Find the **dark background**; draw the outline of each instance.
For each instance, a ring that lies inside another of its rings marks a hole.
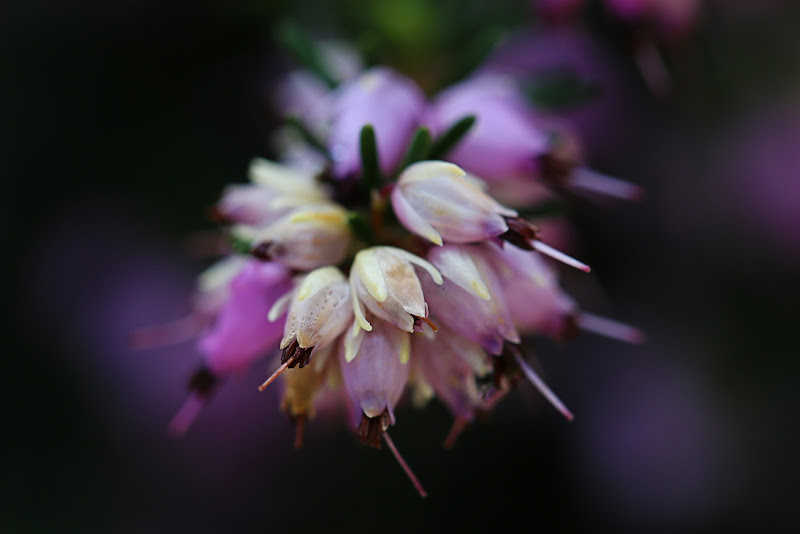
[[[353,3],[232,3],[90,2],[5,2],[0,9],[0,165],[6,293],[4,418],[0,528],[4,532],[259,532],[535,529],[704,532],[795,528],[799,526],[797,302],[800,295],[800,207],[800,70],[800,12],[793,3],[752,11],[723,11],[716,2],[694,36],[675,51],[675,92],[661,100],[648,93],[620,42],[601,24],[595,26],[620,60],[618,79],[633,96],[620,124],[608,124],[609,137],[624,129],[626,142],[615,152],[591,154],[594,167],[644,185],[649,195],[643,204],[600,206],[577,201],[569,206],[585,259],[595,268],[589,279],[565,272],[565,283],[589,309],[636,324],[648,331],[648,343],[634,347],[584,334],[568,345],[540,344],[542,372],[577,416],[568,425],[527,386],[514,393],[485,423],[468,429],[452,452],[440,448],[451,420],[442,406],[400,408],[393,437],[431,495],[420,501],[388,454],[361,447],[335,416],[310,428],[306,448],[293,450],[291,427],[278,409],[278,392],[255,393],[263,368],[225,383],[216,401],[182,440],[170,439],[163,429],[183,397],[184,380],[198,362],[191,343],[137,354],[126,349],[125,336],[133,328],[178,317],[184,312],[194,276],[207,262],[188,253],[186,237],[211,226],[204,213],[226,183],[244,180],[250,157],[272,155],[267,139],[275,124],[267,111],[267,90],[289,64],[273,40],[273,24],[290,14],[321,28],[358,29],[358,19],[335,19],[333,14]]]

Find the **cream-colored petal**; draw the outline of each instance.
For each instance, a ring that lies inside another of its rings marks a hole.
[[[292,299],[294,294],[294,290],[290,290],[275,301],[268,313],[267,317],[270,322],[274,322],[276,320],[287,310]]]
[[[298,289],[297,296],[297,301],[303,301],[311,297],[324,288],[344,280],[344,276],[339,269],[333,266],[326,266],[314,270],[307,275]]]
[[[365,331],[359,329],[357,334],[353,336],[345,336],[344,340],[345,356],[345,362],[351,362],[357,355],[365,335],[367,335]],[[357,324],[354,320],[354,331]]]
[[[466,174],[461,168],[454,164],[442,161],[423,161],[411,165],[402,173],[398,179],[398,186],[414,183],[434,177],[443,175],[460,177]]]
[[[388,247],[382,247],[389,250],[399,258],[405,260],[426,270],[437,285],[441,285],[443,282],[442,276],[438,269],[434,265],[418,256],[400,248],[386,246]]]
[[[359,252],[356,256],[353,263],[352,270],[361,280],[368,292],[379,302],[385,301],[388,295],[388,291],[381,267],[374,249],[366,249]]]
[[[451,246],[433,250],[430,253],[431,258],[445,276],[454,283],[466,291],[484,300],[489,300],[491,297],[489,290],[471,256],[463,249]]]
[[[352,332],[350,337],[356,337],[359,333],[360,329],[367,331],[372,331],[372,325],[367,321],[360,304],[357,291],[355,273],[351,272],[349,280],[351,291],[351,297],[353,308],[355,318],[353,324]]]

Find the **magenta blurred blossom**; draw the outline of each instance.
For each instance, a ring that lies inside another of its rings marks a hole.
[[[371,124],[375,131],[380,167],[385,174],[391,174],[400,162],[415,130],[420,124],[425,108],[425,95],[413,81],[387,68],[377,67],[362,73],[358,78],[344,84],[336,90],[332,107],[327,145],[334,163],[333,174],[341,178],[355,175],[360,172],[360,132],[365,125]]]
[[[537,158],[548,150],[547,132],[542,129],[533,110],[517,85],[511,79],[493,75],[480,75],[466,80],[448,88],[436,96],[431,105],[427,119],[433,132],[440,133],[465,116],[476,115],[476,122],[466,136],[448,155],[448,160],[462,167],[468,172],[490,182],[513,180],[535,174],[537,169]]]
[[[599,88],[599,93],[588,101],[552,112],[540,111],[542,123],[547,124],[555,120],[557,125],[565,125],[575,133],[580,142],[580,149],[589,161],[614,159],[625,155],[636,133],[641,114],[642,105],[634,90],[635,86],[626,74],[624,66],[606,44],[596,39],[586,31],[576,27],[557,27],[517,33],[498,46],[479,69],[479,74],[511,76],[518,84],[528,85],[553,75],[569,75],[584,83]],[[512,186],[518,187],[517,181]]]
[[[214,324],[198,341],[198,349],[203,354],[210,371],[218,376],[244,369],[271,350],[281,337],[283,329],[281,323],[271,323],[266,320],[267,314],[275,301],[290,289],[290,279],[289,270],[278,264],[249,260],[230,284],[230,294]]]

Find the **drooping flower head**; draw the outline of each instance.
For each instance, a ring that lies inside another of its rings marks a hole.
[[[302,94],[283,96],[292,103],[294,126],[304,138],[303,147],[318,153],[304,164],[302,151],[282,156],[296,162],[287,166],[256,158],[250,168],[250,183],[226,187],[214,210],[230,238],[231,256],[202,276],[197,307],[207,319],[197,331],[205,365],[192,379],[190,401],[176,417],[183,431],[209,397],[218,377],[244,369],[262,356],[281,361],[259,389],[263,390],[280,377],[283,389],[280,406],[297,427],[296,445],[303,442],[303,429],[321,403],[344,400],[351,416],[349,424],[364,445],[389,448],[423,497],[425,492],[388,435],[410,386],[423,398],[438,396],[453,413],[457,430],[491,408],[525,376],[567,419],[573,416],[526,362],[523,334],[557,337],[571,324],[598,325],[599,318],[581,314],[562,290],[544,255],[588,272],[588,266],[547,245],[540,229],[492,195],[492,183],[540,179],[544,162],[554,153],[552,139],[511,79],[478,76],[439,94],[430,105],[416,83],[387,68],[376,66],[326,91],[322,86],[291,81]],[[457,432],[451,432],[445,442],[451,445]]]

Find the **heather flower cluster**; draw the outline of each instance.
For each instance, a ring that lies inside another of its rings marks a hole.
[[[569,420],[572,414],[534,371],[525,352],[525,340],[537,335],[565,341],[583,329],[634,342],[642,335],[631,327],[584,312],[559,284],[559,263],[588,272],[590,267],[548,244],[548,236],[520,213],[531,202],[572,188],[631,199],[641,194],[636,186],[587,170],[576,137],[543,119],[510,79],[486,75],[472,77],[429,97],[410,79],[384,66],[367,69],[339,57],[340,72],[324,77],[305,70],[293,73],[277,93],[278,104],[286,113],[288,128],[281,131],[282,163],[255,158],[249,170],[249,183],[226,187],[213,213],[223,221],[232,251],[200,275],[191,322],[203,363],[189,383],[190,397],[170,424],[174,433],[183,433],[212,397],[217,384],[228,375],[275,358],[261,391],[276,381],[282,390],[281,408],[297,427],[297,444],[302,443],[303,428],[323,402],[344,402],[350,414],[349,424],[364,445],[388,446],[423,496],[424,490],[398,452],[387,431],[398,422],[397,406],[406,400],[420,407],[436,396],[453,412],[454,424],[445,444],[452,445],[458,433],[477,417],[487,412],[522,380],[527,379]],[[168,334],[139,333],[151,343]]]

